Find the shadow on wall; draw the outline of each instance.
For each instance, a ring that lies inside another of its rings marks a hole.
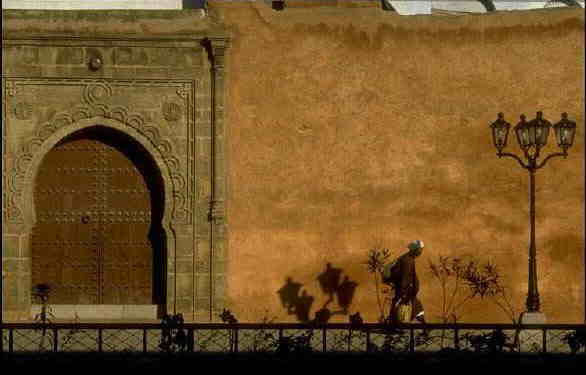
[[[295,315],[300,322],[307,323],[311,322],[316,323],[326,323],[335,315],[347,315],[353,299],[358,283],[351,281],[347,275],[342,279],[343,269],[333,267],[331,263],[327,263],[326,268],[317,278],[322,291],[328,298],[322,307],[315,314],[314,320],[310,318],[310,312],[315,299],[304,290],[302,291],[303,284],[293,281],[292,277],[287,277],[285,284],[277,293],[284,308],[286,308],[289,315]],[[339,309],[335,311],[330,310],[328,306],[337,300]]]

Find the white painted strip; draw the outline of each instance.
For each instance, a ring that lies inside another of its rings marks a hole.
[[[25,9],[48,10],[85,10],[94,9],[98,10],[115,9],[143,9],[147,10],[152,9],[182,9],[182,0],[102,0],[96,1],[64,0],[2,0],[2,9]]]

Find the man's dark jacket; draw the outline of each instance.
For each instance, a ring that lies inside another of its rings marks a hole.
[[[395,290],[395,296],[393,300],[393,308],[399,301],[400,298],[402,303],[408,301],[412,303],[412,319],[414,319],[419,313],[423,311],[423,307],[417,296],[419,289],[419,281],[416,270],[415,261],[415,257],[407,253],[406,253],[397,260],[398,276],[393,283]]]

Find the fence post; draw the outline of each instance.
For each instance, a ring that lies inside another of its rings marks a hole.
[[[325,354],[327,351],[327,330],[325,324],[324,327],[322,329],[322,350]],[[311,342],[310,345],[311,347]]]
[[[58,330],[59,329],[55,328],[53,330],[53,352],[57,352],[58,350]]]
[[[542,331],[543,336],[542,337],[542,349],[543,353],[547,353],[547,329],[544,327]]]
[[[103,350],[103,335],[102,328],[98,328],[98,351],[100,354]]]
[[[9,353],[13,353],[14,351],[14,328],[10,328],[9,331]]]
[[[238,342],[239,334],[238,336],[239,331],[238,328],[234,328],[233,331],[233,352],[238,353]]]
[[[454,332],[454,339],[455,349],[458,350],[460,349],[459,331],[458,327],[455,327]]]
[[[193,352],[194,350],[194,328],[189,328],[188,331],[188,350],[189,352]]]
[[[370,330],[368,327],[366,330],[366,352],[370,352],[371,350],[370,334]]]
[[[349,326],[348,335],[347,352],[349,352],[351,351],[352,337],[352,328],[353,327]]]
[[[147,328],[143,328],[143,353],[146,353],[147,351]]]
[[[415,349],[414,335],[414,331],[412,325],[410,328],[410,348],[409,348],[411,353],[414,353]]]

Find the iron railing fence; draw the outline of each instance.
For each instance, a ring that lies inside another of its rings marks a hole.
[[[358,325],[339,323],[313,325],[290,323],[252,324],[204,324],[188,323],[178,326],[171,327],[160,324],[142,323],[6,323],[0,325],[1,336],[0,349],[1,353],[46,352],[135,352],[150,353],[165,352],[236,353],[320,352],[327,353],[349,352],[356,353],[427,353],[443,351],[461,352],[576,353],[584,352],[586,347],[586,325],[568,324],[529,325],[493,324],[414,324],[394,326],[367,323]]]

